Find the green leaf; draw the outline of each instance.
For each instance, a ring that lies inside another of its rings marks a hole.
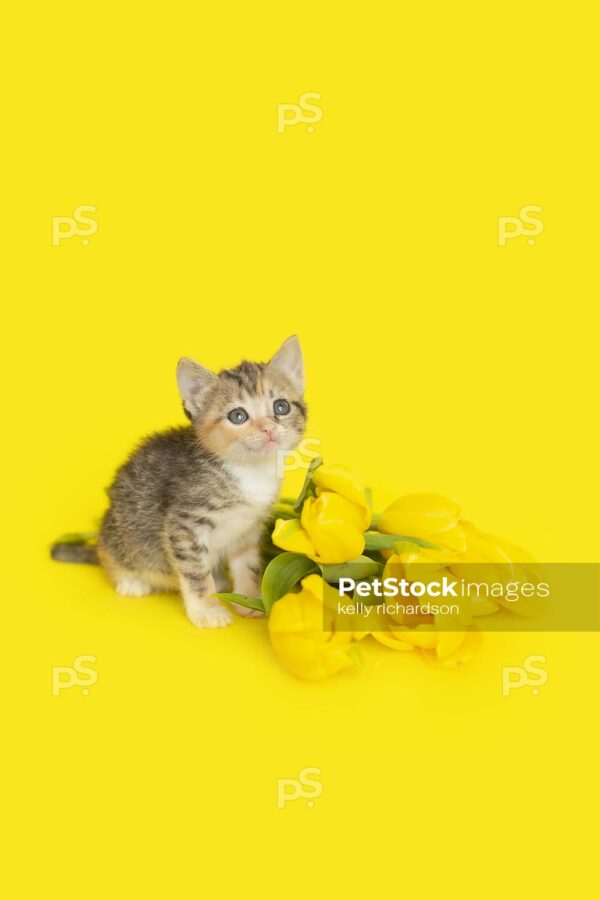
[[[367,550],[364,555],[379,564],[382,569],[385,565],[387,561],[380,551],[374,550]]]
[[[322,565],[321,567],[324,579],[329,583],[333,583],[338,581],[343,577],[353,577],[356,581],[381,573],[381,566],[375,561],[366,556],[360,556],[352,560],[339,564]]]
[[[273,516],[277,518],[287,519],[298,518],[298,514],[294,508],[293,501],[289,503],[282,501],[278,501],[273,506],[271,511]]]
[[[258,611],[265,612],[265,608],[261,599],[240,594],[224,592],[218,592],[216,596],[224,600],[237,603],[242,606]]]
[[[275,557],[267,566],[263,574],[261,591],[263,599],[264,608],[268,614],[273,604],[292,589],[299,581],[307,575],[319,571],[319,567],[314,561],[303,555],[287,551]]]
[[[313,459],[309,465],[308,468],[302,489],[295,504],[294,509],[296,512],[300,512],[305,499],[312,488],[312,476],[314,472],[319,466],[323,464],[323,459],[319,456]]]
[[[365,535],[365,549],[370,550],[393,549],[398,542],[405,542],[422,547],[429,548],[438,549],[437,546],[421,539],[399,535],[391,535],[374,532],[367,532]]]

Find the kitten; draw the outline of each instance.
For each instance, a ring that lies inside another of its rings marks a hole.
[[[109,491],[110,505],[103,519],[98,545],[98,558],[120,595],[141,596],[154,591],[180,589],[189,620],[198,627],[222,627],[232,622],[231,612],[215,596],[214,573],[223,561],[228,563],[235,593],[258,596],[260,576],[259,538],[269,509],[279,492],[277,453],[292,450],[300,441],[306,421],[302,357],[298,338],[290,337],[267,364],[246,362],[216,375],[188,358],[179,361],[177,380],[185,412],[192,424],[148,437],[119,470]],[[233,604],[241,616],[260,614]]]

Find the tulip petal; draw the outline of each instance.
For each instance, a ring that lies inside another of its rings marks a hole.
[[[320,561],[327,564],[341,563],[360,556],[364,548],[364,512],[356,504],[337,494],[323,491],[318,498],[309,497],[304,503],[301,516],[301,523],[317,553]]]
[[[368,512],[369,521],[364,528],[368,527],[371,517],[366,491],[362,481],[348,468],[341,465],[322,465],[314,472],[313,482],[320,490],[334,492],[357,504]]]
[[[271,642],[279,661],[286,670],[297,677],[307,680],[321,680],[335,674],[343,669],[354,665],[354,661],[349,653],[350,646],[349,642],[343,645],[338,642],[321,643],[314,640],[311,634],[298,635],[271,634]]]
[[[275,523],[271,538],[274,544],[284,550],[296,553],[300,553],[308,556],[314,558],[316,551],[308,536],[302,527],[299,519],[284,519],[278,518]]]
[[[412,644],[394,637],[392,632],[375,632],[375,631],[370,634],[380,643],[396,651],[412,651],[416,648]]]
[[[480,632],[474,631],[467,632],[461,645],[455,652],[442,658],[438,657],[436,650],[429,650],[425,649],[421,651],[424,658],[428,662],[436,667],[445,669],[456,668],[471,660],[475,654],[479,651],[483,643],[483,636]]]
[[[310,680],[320,680],[354,664],[350,651],[352,636],[349,632],[332,633],[323,628],[323,591],[331,590],[318,575],[310,575],[302,580],[301,592],[287,594],[275,603],[272,609],[268,624],[271,643],[282,666],[297,677]]]
[[[452,631],[450,632],[438,632],[438,638],[435,649],[438,659],[443,659],[453,654],[461,647],[464,642],[466,633],[463,631]]]
[[[410,644],[415,647],[432,649],[436,646],[440,635],[434,631],[429,625],[419,625],[414,628],[409,628],[403,627],[394,631],[398,639]]]
[[[456,527],[460,518],[461,508],[453,501],[438,494],[413,494],[403,496],[393,503],[381,514],[378,525],[379,531],[392,534],[400,534],[422,538],[426,540],[432,538],[434,543],[445,533]]]

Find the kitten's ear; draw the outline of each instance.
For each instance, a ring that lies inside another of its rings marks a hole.
[[[188,358],[184,358],[179,361],[177,368],[177,381],[180,394],[183,401],[184,409],[190,418],[196,417],[201,410],[206,391],[219,379],[214,373]]]
[[[299,341],[297,336],[293,335],[285,341],[269,362],[269,366],[274,366],[282,371],[297,385],[300,390],[304,390],[304,378],[302,354]]]

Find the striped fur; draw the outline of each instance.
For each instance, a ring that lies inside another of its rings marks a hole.
[[[103,519],[97,555],[120,593],[139,596],[154,590],[180,589],[189,619],[198,627],[217,627],[228,624],[232,616],[213,595],[215,591],[214,573],[224,561],[228,563],[235,592],[257,596],[260,573],[258,545],[262,525],[279,490],[277,453],[294,449],[302,435],[306,422],[301,353],[297,338],[289,338],[268,364],[246,362],[215,375],[189,359],[179,362],[178,383],[189,425],[148,437],[119,470],[109,492],[110,506]],[[230,422],[228,414],[235,409],[243,409],[249,418],[240,425]],[[274,401],[287,400],[290,410],[286,415],[275,414]]]

